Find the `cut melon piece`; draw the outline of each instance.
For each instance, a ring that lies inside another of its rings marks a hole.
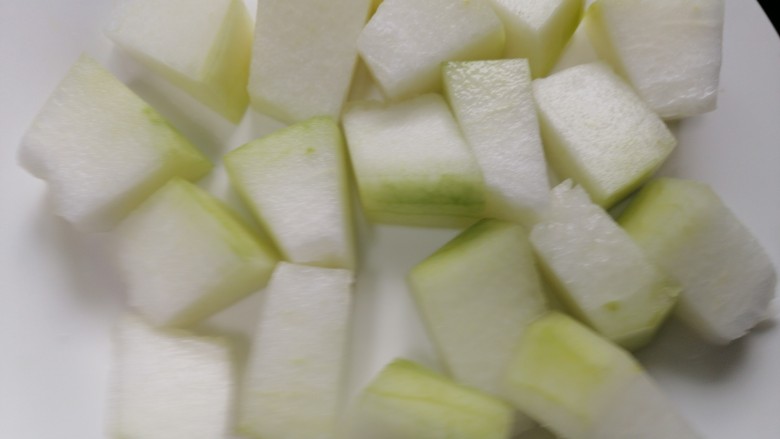
[[[266,290],[252,349],[244,385],[241,390],[241,404],[239,416],[239,429],[243,435],[255,438],[270,439],[303,438],[330,438],[335,436],[341,400],[351,307],[353,274],[348,270],[301,266],[280,262],[277,267]]]
[[[603,63],[592,63],[573,67],[546,78],[535,80],[533,86],[547,157],[560,178],[570,178],[587,190],[594,202],[606,208],[612,206],[641,185],[665,160],[678,143],[666,126],[626,84]]]
[[[370,13],[372,0],[335,0],[321,1],[299,0],[258,0],[257,16],[249,85],[253,108],[286,123],[301,121],[315,116],[326,115],[338,119],[349,89],[357,58],[356,41]]]
[[[647,102],[651,109],[665,119],[678,119],[711,111],[716,109],[722,53],[722,40],[725,4],[723,0],[598,0],[589,8],[585,23],[595,47],[603,59],[609,60],[615,69],[634,86],[640,96]]]
[[[82,56],[73,66],[46,103],[23,139],[19,157],[21,162],[32,174],[46,181],[52,194],[56,213],[83,230],[108,230],[152,193],[173,177],[198,179],[210,171],[212,164],[158,113],[89,56]]]
[[[667,178],[652,181],[646,185],[620,217],[619,223],[649,256],[680,283],[683,289],[676,311],[679,317],[711,341],[718,343],[727,343],[742,336],[765,317],[765,312],[775,294],[776,274],[771,261],[759,243],[713,191],[705,183]]]
[[[250,100],[246,90],[251,53],[252,21],[242,0],[117,0],[106,34],[114,43],[153,70],[203,103],[233,122],[240,121]]]
[[[550,188],[531,87],[530,73],[527,59],[457,62],[447,63],[444,67],[444,83],[448,99],[464,135],[471,147],[484,175],[486,188],[486,216],[529,224],[535,219],[537,210],[546,204]]]
[[[370,438],[377,439],[509,439],[511,431],[513,411],[509,405],[486,394],[458,384],[445,377],[407,360],[397,360],[386,366],[382,371],[364,391],[357,403],[350,439]]]
[[[248,144],[226,155],[224,161],[232,180],[259,220],[263,223],[280,250],[291,262],[329,267],[355,269],[355,246],[351,212],[351,203],[345,150],[340,129],[329,117],[318,117],[283,129]]]
[[[489,59],[500,58],[504,50],[504,31],[500,21],[486,0],[384,0],[358,38],[359,53],[387,97],[394,100],[409,98],[426,92],[439,91],[441,84],[441,64],[447,61]]]
[[[511,364],[507,370],[505,382],[513,404],[559,436],[569,439],[698,439],[699,437],[674,409],[668,400],[629,354],[565,315],[554,312],[530,324],[515,351]]]
[[[440,95],[428,94],[408,101],[387,106],[373,102],[363,102],[352,105],[343,117],[343,125],[363,207],[372,221],[417,225],[453,227],[471,224],[482,215],[484,208],[484,184],[481,172],[471,150],[465,141],[444,99]]]
[[[506,49],[505,56],[509,58],[528,58],[533,77],[542,77],[547,75],[553,67],[570,38],[577,28],[581,18],[583,9],[583,0],[490,0],[503,23],[506,30]]]
[[[117,258],[121,276],[127,288],[128,303],[157,326],[187,326],[213,314],[265,286],[278,259],[271,246],[258,238],[223,204],[200,188],[180,179],[174,179],[154,194],[118,226],[115,232]]]
[[[163,331],[154,329],[137,316],[127,315],[122,318],[116,331],[112,369],[111,406],[112,417],[109,429],[114,437],[125,439],[210,439],[226,437],[229,432],[234,381],[230,347],[220,339],[193,336],[185,332]]]
[[[586,193],[579,187],[573,187],[569,180],[553,189],[550,206],[531,233],[530,240],[551,282],[568,306],[582,319],[610,340],[632,349],[639,348],[649,341],[672,308],[681,288],[655,265],[644,252],[614,221],[604,210],[590,201]]]

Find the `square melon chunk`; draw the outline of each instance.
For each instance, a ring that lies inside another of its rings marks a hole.
[[[566,304],[582,319],[610,340],[632,349],[640,347],[648,342],[669,313],[676,302],[680,287],[658,268],[638,245],[614,221],[606,211],[591,202],[581,187],[573,187],[569,180],[552,189],[551,205],[532,230],[530,240],[550,281]]]
[[[112,368],[111,403],[111,420],[109,428],[113,437],[125,439],[211,439],[227,437],[230,430],[231,411],[234,383],[232,356],[228,345],[221,339],[194,336],[184,332],[154,329],[137,316],[127,315],[122,318],[116,330]]]
[[[292,123],[323,115],[338,119],[347,96],[358,56],[356,42],[370,12],[372,0],[258,0],[257,16],[249,83],[249,91],[254,109],[287,123]]]
[[[531,87],[531,79],[528,61],[524,59],[507,60],[451,62],[444,65],[444,83],[447,97],[464,135],[471,147],[484,175],[486,188],[486,216],[529,224],[534,220],[538,210],[546,204],[550,188],[547,169]]]
[[[463,226],[472,223],[481,216],[484,209],[484,183],[482,174],[471,150],[464,139],[444,99],[437,94],[427,94],[408,101],[387,106],[372,102],[363,102],[352,105],[343,117],[343,125],[363,207],[371,220],[379,222],[449,227]]]
[[[344,370],[351,312],[353,274],[346,270],[304,266],[280,262],[277,267],[266,290],[252,347],[244,384],[240,390],[239,431],[249,437],[263,439],[311,438],[334,438],[342,399]]]
[[[247,144],[227,154],[224,161],[231,179],[256,216],[263,224],[287,260],[297,263],[318,265],[327,267],[355,269],[355,246],[351,212],[351,203],[345,146],[338,126],[330,117],[317,117],[280,130]]]
[[[258,238],[221,202],[193,184],[176,178],[159,190],[123,221],[115,231],[115,247],[120,274],[127,288],[128,304],[157,326],[187,326],[211,315],[265,286],[277,261],[277,256],[271,246]]]
[[[210,171],[211,163],[155,110],[89,56],[81,56],[50,97],[23,138],[19,157],[22,165],[37,177],[47,181],[53,198],[56,213],[82,230],[108,230],[145,199],[172,178],[198,179]]]
[[[349,439],[442,439],[509,439],[511,431],[513,410],[506,403],[479,391],[466,387],[408,360],[396,360],[384,368],[362,393],[357,402]]]
[[[628,85],[603,63],[592,63],[573,67],[543,79],[534,80],[533,86],[547,157],[559,177],[573,180],[587,191],[594,202],[606,208],[610,207],[636,189],[663,163],[676,145],[676,140],[661,119],[649,109]]]
[[[610,343],[570,317],[553,312],[529,325],[517,346],[505,376],[505,382],[513,404],[560,437],[571,439],[700,439],[629,353]]]
[[[441,64],[447,61],[489,59],[500,58],[504,50],[504,32],[501,22],[486,0],[384,0],[359,36],[358,47],[360,55],[387,97],[393,100],[404,99],[423,93],[439,91],[441,84]]]
[[[232,122],[240,121],[249,102],[246,86],[248,80],[251,51],[252,21],[242,0],[117,0],[106,33],[112,41],[135,58]]]
[[[714,110],[717,104],[722,52],[722,40],[725,4],[724,0],[598,0],[589,8],[585,21],[588,32],[595,47],[603,59],[609,60],[615,69],[632,84],[640,96],[647,102],[651,109],[665,119],[678,119]]]
[[[768,306],[775,294],[776,273],[771,261],[759,243],[709,186],[699,182],[668,178],[661,178],[648,183],[626,209],[619,219],[619,223],[647,254],[679,282],[683,288],[676,311],[679,317],[711,341],[718,343],[727,343],[742,336],[765,317]]]
[[[491,0],[493,6],[503,23],[506,30],[506,48],[505,57],[510,58],[524,58],[528,59],[533,77],[542,77],[547,75],[553,67],[570,38],[578,26],[582,15],[583,5],[583,0]]]

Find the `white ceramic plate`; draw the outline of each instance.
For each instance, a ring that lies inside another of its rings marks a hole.
[[[104,437],[108,374],[109,328],[121,304],[121,289],[106,258],[103,236],[79,234],[50,213],[44,185],[17,167],[15,154],[22,134],[59,80],[82,51],[95,56],[168,117],[213,158],[280,125],[261,116],[248,114],[240,127],[232,126],[113,50],[100,30],[112,2],[106,0],[0,0],[0,279],[0,439],[96,439]],[[780,40],[755,0],[728,0],[719,110],[676,125],[680,146],[661,172],[710,182],[764,244],[774,261],[780,260]],[[780,327],[769,322],[744,339],[724,349],[707,346],[672,321],[653,345],[640,353],[641,360],[706,439],[780,439]],[[454,235],[454,231],[389,227],[363,228],[363,264],[359,281],[350,388],[355,391],[389,360],[400,355],[437,367],[437,362],[407,295],[403,279],[408,269]],[[246,334],[254,320],[255,296],[211,321],[213,327]],[[227,200],[236,201],[220,169],[202,184]]]

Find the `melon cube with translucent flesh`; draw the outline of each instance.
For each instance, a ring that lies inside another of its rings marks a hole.
[[[465,231],[414,268],[408,278],[415,300],[433,341],[453,377],[462,383],[502,397],[502,378],[513,348],[529,323],[546,312],[547,305],[526,231],[520,225],[497,220],[483,220]],[[531,422],[521,414],[516,421],[516,432],[530,428]]]
[[[509,439],[511,434],[513,410],[507,403],[476,390],[459,384],[446,377],[407,360],[396,360],[384,368],[379,374],[363,391],[356,404],[351,422],[349,439],[442,439]]]
[[[83,230],[106,230],[111,228],[143,200],[173,177],[197,179],[209,172],[212,164],[156,111],[90,57],[82,56],[73,66],[46,103],[23,138],[19,157],[22,165],[37,177],[47,181],[57,214]]]
[[[603,63],[593,63],[573,67],[543,79],[534,80],[533,86],[547,157],[557,174],[564,179],[571,179],[586,189],[593,201],[604,207],[610,207],[637,188],[664,162],[676,145],[676,140],[660,118],[650,110],[628,85]]]
[[[249,83],[249,91],[254,109],[288,123],[304,120],[315,116],[326,115],[338,119],[348,93],[357,58],[356,41],[370,13],[372,0],[258,0],[257,16]]]
[[[482,174],[471,150],[465,141],[444,99],[437,94],[427,94],[408,101],[387,106],[373,102],[364,102],[353,104],[343,116],[344,129],[363,207],[372,221],[419,225],[454,227],[468,225],[481,217],[484,207],[484,185]]]
[[[532,223],[537,211],[546,203],[550,187],[545,160],[531,88],[531,81],[528,61],[524,59],[513,60],[449,62],[444,67],[444,84],[448,99],[465,137],[469,143],[483,172],[486,188],[486,216],[525,223]]]
[[[251,53],[252,21],[242,0],[117,0],[106,33],[112,41],[135,58],[225,117],[234,122],[240,121],[250,101],[246,88],[248,79]]]
[[[530,324],[514,351],[511,363],[506,372],[505,384],[514,405],[559,436],[568,439],[696,439],[700,437],[677,412],[671,403],[631,355],[567,316],[553,312]]]
[[[408,98],[422,93],[438,91],[441,85],[441,64],[447,61],[489,59],[500,58],[504,50],[504,31],[501,23],[487,0],[384,0],[361,33],[357,43],[360,55],[387,97],[394,100]]]
[[[527,58],[530,63],[531,71],[534,77],[546,76],[552,69],[567,43],[579,24],[583,8],[583,0],[490,0],[503,23],[506,30],[506,57],[513,58]]]
[[[318,117],[283,129],[248,144],[226,155],[224,161],[232,180],[257,217],[264,225],[287,260],[298,263],[340,268],[355,268],[355,247],[351,213],[351,204],[345,148],[339,126],[330,117]]]
[[[230,429],[234,382],[232,356],[228,345],[220,339],[194,336],[189,333],[155,329],[137,316],[127,315],[122,318],[116,330],[112,368],[111,437],[126,439],[210,439],[227,437]]]
[[[589,9],[585,21],[588,32],[595,47],[603,59],[609,60],[615,69],[632,84],[640,96],[647,102],[651,109],[666,119],[677,119],[711,111],[716,108],[721,64],[722,40],[724,17],[724,0],[598,0]]]
[[[772,263],[759,243],[709,186],[700,182],[664,178],[653,181],[646,185],[619,218],[619,223],[658,265],[662,267],[682,285],[683,289],[676,312],[679,317],[711,341],[718,343],[726,343],[740,337],[764,318],[770,302],[775,295],[776,273]]]
[[[628,348],[639,348],[648,342],[669,313],[676,302],[680,289],[613,220],[606,211],[591,202],[581,187],[573,187],[569,180],[553,189],[549,208],[533,228],[530,239],[548,278],[563,300],[575,314],[609,339]]]
[[[281,262],[277,267],[266,290],[253,342],[245,379],[240,391],[239,430],[248,437],[266,439],[307,438],[330,438],[335,436],[340,408],[349,331],[353,275],[351,271],[298,265]]]
[[[219,201],[195,185],[179,179],[171,181],[142,204],[119,225],[115,232],[115,248],[121,277],[127,288],[128,304],[157,326],[188,326],[213,314],[261,288],[265,285],[277,261],[275,251],[251,232],[238,217]]]

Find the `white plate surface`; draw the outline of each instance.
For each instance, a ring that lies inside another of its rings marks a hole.
[[[80,234],[50,213],[44,185],[17,167],[16,152],[21,137],[55,85],[82,51],[95,56],[170,119],[213,158],[280,125],[261,116],[248,114],[239,127],[228,124],[116,51],[100,32],[111,4],[109,0],[0,0],[0,439],[98,439],[104,436],[110,345],[109,328],[121,304],[121,289],[106,258],[105,236]],[[712,185],[765,246],[776,264],[780,257],[780,40],[755,0],[728,0],[719,110],[679,123],[675,128],[681,144],[661,173],[706,181]],[[640,353],[643,363],[706,439],[780,439],[780,324],[768,322],[745,339],[721,349],[705,345],[673,321],[651,347]],[[438,368],[437,361],[407,294],[404,277],[410,267],[455,235],[455,231],[393,227],[363,227],[363,262],[359,283],[349,388],[354,392],[390,359],[402,355]],[[214,318],[212,327],[245,334],[251,327],[258,301],[256,296]],[[220,169],[202,184],[231,203],[237,200]]]

